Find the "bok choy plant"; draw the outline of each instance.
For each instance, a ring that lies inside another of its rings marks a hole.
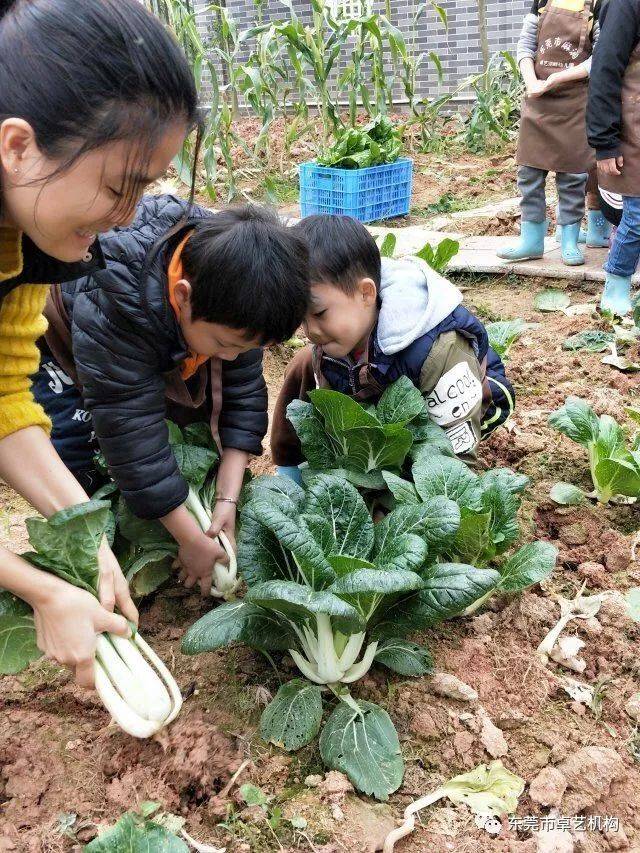
[[[109,498],[113,501],[115,520],[115,537],[114,548],[134,594],[140,596],[152,592],[170,577],[179,546],[160,522],[140,519],[133,515],[118,492],[116,484],[111,482],[95,493],[94,498]],[[169,440],[181,473],[189,485],[189,495],[186,502],[187,508],[205,533],[211,525],[211,508],[215,495],[215,474],[219,457],[209,426],[204,423],[190,424],[182,430],[173,422],[168,422]],[[231,544],[222,531],[217,537],[229,557],[229,566],[218,563],[214,566],[211,594],[215,597],[233,599],[240,582],[237,576],[236,558]]]
[[[95,664],[95,681],[97,692],[117,724],[130,735],[140,738],[149,737],[173,720],[181,708],[182,699],[178,686],[164,664],[136,631],[130,639],[104,633],[98,637]],[[34,551],[22,556],[34,566],[51,573],[97,597],[99,576],[98,551],[109,522],[110,504],[104,501],[90,501],[58,512],[48,520],[34,518],[27,520],[29,539]],[[0,592],[0,673],[17,673],[40,656],[32,612],[28,606],[6,592]]]
[[[384,800],[402,783],[403,765],[397,734],[384,709],[353,697],[346,686],[362,678],[375,662],[403,675],[420,675],[432,670],[429,651],[404,637],[460,613],[499,584],[499,574],[491,569],[480,571],[470,565],[437,561],[456,536],[461,514],[455,502],[441,495],[411,506],[399,506],[375,526],[361,495],[342,475],[320,474],[310,477],[305,490],[286,478],[262,476],[247,486],[247,500],[242,511],[238,541],[239,566],[248,587],[244,600],[220,605],[188,629],[181,649],[187,654],[198,654],[241,642],[264,652],[287,650],[306,679],[296,679],[283,686],[261,716],[261,736],[291,751],[308,743],[321,731],[323,691],[328,688],[339,700],[320,736],[320,752],[327,766],[345,772],[359,790]]]
[[[605,414],[598,417],[589,405],[578,397],[570,396],[562,407],[550,415],[549,420],[550,425],[587,450],[591,477],[594,487],[594,495],[600,503],[606,504],[616,496],[635,498],[640,497],[640,433],[636,434],[628,448],[624,429],[611,417]]]
[[[467,613],[477,609],[493,592],[517,592],[543,580],[553,571],[558,551],[549,542],[540,541],[527,544],[503,561],[499,560],[521,535],[518,517],[522,492],[528,484],[528,478],[507,469],[493,469],[481,475],[476,474],[460,459],[449,457],[425,447],[417,454],[412,467],[413,484],[385,471],[383,475],[398,507],[416,507],[437,498],[446,498],[456,503],[460,513],[460,523],[454,537],[442,550],[447,559],[470,563],[483,570],[487,567],[499,568],[498,583],[482,600],[476,601]]]
[[[445,432],[429,418],[423,396],[408,377],[403,377],[385,390],[376,406],[366,406],[339,392],[320,388],[309,393],[310,402],[294,401],[287,407],[287,416],[294,427],[301,443],[302,452],[312,472],[333,470],[339,472],[360,489],[386,490],[382,472],[387,471],[399,475],[407,457],[425,443],[447,454],[454,454]]]

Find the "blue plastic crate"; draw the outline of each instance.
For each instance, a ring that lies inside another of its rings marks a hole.
[[[302,217],[315,214],[339,214],[351,216],[364,223],[409,214],[412,186],[413,160],[402,158],[393,163],[360,169],[343,169],[320,166],[313,162],[304,163],[299,166],[300,186],[300,204]]]

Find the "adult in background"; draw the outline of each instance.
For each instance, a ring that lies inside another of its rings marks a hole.
[[[581,224],[584,214],[588,173],[594,163],[594,155],[588,144],[585,121],[588,83],[593,48],[598,38],[601,0],[534,0],[530,13],[526,16],[517,49],[518,62],[527,89],[522,109],[517,155],[519,188],[521,195],[521,237],[519,243],[498,253],[501,258],[512,261],[540,258],[544,255],[544,241],[548,227],[546,211],[546,180],[549,172],[555,172],[558,193],[560,236],[563,262],[568,265],[584,264],[584,256],[578,245]]]
[[[622,218],[605,265],[606,279],[601,302],[601,309],[623,316],[631,310],[631,280],[640,257],[640,0],[615,0],[606,4],[603,11],[601,40],[594,57],[587,113],[588,138],[596,153],[600,188],[623,197]]]
[[[39,352],[35,342],[47,328],[42,313],[49,285],[95,272],[103,266],[98,234],[131,221],[144,188],[163,174],[197,119],[197,92],[185,56],[163,25],[136,0],[16,0],[0,4],[0,476],[46,517],[89,497],[58,457],[49,439],[50,421],[32,397],[29,377],[38,368]],[[96,634],[105,631],[127,635],[126,617],[137,622],[137,614],[118,563],[105,540],[100,551],[100,601],[84,591],[35,568],[7,550],[0,548],[0,585],[33,606],[39,649],[57,662],[73,667],[79,684],[92,686]],[[116,604],[124,616],[112,613]]]

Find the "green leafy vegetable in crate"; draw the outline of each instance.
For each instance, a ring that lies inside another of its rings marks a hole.
[[[380,115],[362,128],[348,128],[339,132],[333,145],[322,153],[317,162],[322,166],[346,169],[357,169],[396,162],[400,156],[403,147],[401,129],[395,126],[388,117]]]

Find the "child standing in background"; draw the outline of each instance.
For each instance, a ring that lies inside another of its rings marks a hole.
[[[526,96],[523,104],[517,155],[519,188],[521,195],[521,238],[518,244],[499,253],[500,258],[513,261],[540,258],[544,255],[544,240],[548,227],[545,186],[548,173],[555,172],[559,201],[560,238],[563,262],[568,265],[584,264],[584,256],[578,245],[585,204],[585,193],[589,171],[594,166],[594,155],[588,144],[585,119],[592,52],[599,35],[599,18],[603,0],[534,0],[531,12],[526,16],[518,45],[517,58],[526,87]]]

